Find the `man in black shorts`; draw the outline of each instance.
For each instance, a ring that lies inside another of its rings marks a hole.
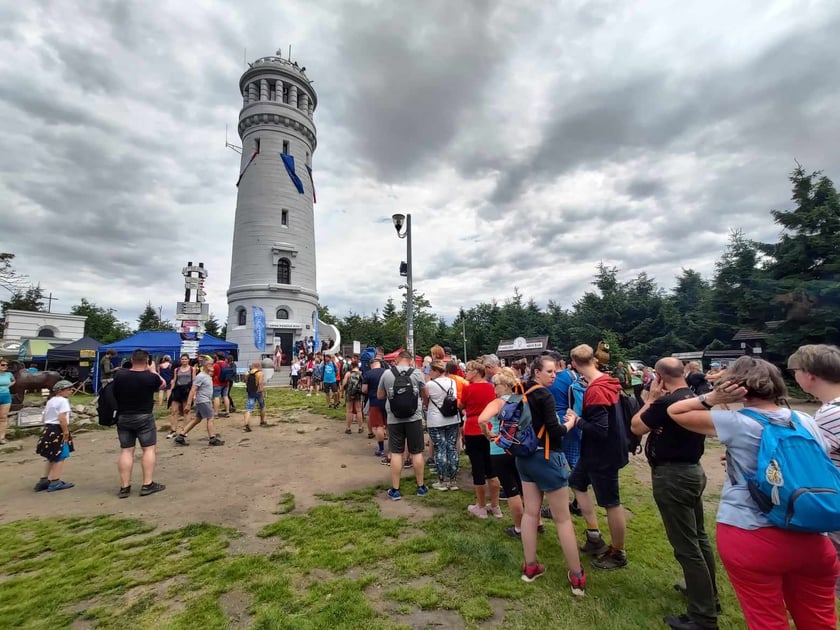
[[[118,407],[117,428],[121,451],[118,461],[118,467],[121,483],[119,498],[125,498],[130,495],[135,446],[138,440],[142,449],[141,463],[143,474],[143,483],[139,495],[144,496],[165,490],[165,486],[154,481],[153,476],[156,459],[156,448],[157,434],[153,411],[156,393],[165,384],[162,378],[150,369],[148,352],[138,348],[132,354],[130,368],[118,370],[114,374],[114,394]]]
[[[412,355],[406,351],[401,351],[398,357],[396,366],[384,372],[380,380],[377,391],[378,399],[385,400],[391,457],[390,465],[391,477],[391,487],[388,491],[388,497],[395,501],[401,499],[400,489],[400,480],[403,463],[403,454],[407,443],[415,474],[418,496],[427,496],[428,490],[424,483],[424,461],[423,454],[425,443],[422,422],[422,407],[419,400],[425,405],[428,399],[425,378],[421,370],[416,369],[411,366],[413,359]],[[396,394],[394,386],[396,379],[395,371],[401,374],[409,374],[415,405],[414,411],[406,417],[399,417],[391,406]]]

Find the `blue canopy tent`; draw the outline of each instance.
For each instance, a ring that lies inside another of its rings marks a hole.
[[[95,368],[94,383],[97,390],[99,386],[99,370],[102,354],[110,349],[116,350],[118,359],[122,360],[128,357],[135,349],[142,348],[154,356],[169,355],[175,359],[180,355],[182,342],[180,333],[165,331],[141,331],[130,337],[113,343],[100,346],[97,351]],[[238,356],[238,345],[206,334],[199,340],[199,354],[213,354],[220,351]]]

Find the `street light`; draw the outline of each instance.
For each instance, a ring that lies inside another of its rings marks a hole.
[[[392,219],[396,232],[399,238],[405,238],[407,242],[407,259],[405,266],[407,287],[406,310],[406,348],[411,355],[413,361],[415,356],[414,349],[413,306],[412,252],[411,239],[411,215],[393,214]],[[405,230],[403,233],[403,226],[405,226]]]

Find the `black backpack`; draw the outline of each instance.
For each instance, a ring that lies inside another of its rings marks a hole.
[[[103,426],[112,426],[116,424],[117,420],[118,406],[114,391],[114,381],[106,383],[100,390],[97,405],[98,423]]]
[[[251,397],[255,396],[258,390],[257,381],[257,377],[256,379],[257,372],[249,371],[246,378],[246,390],[247,394]]]
[[[438,381],[433,379],[431,382],[435,383],[438,387],[446,393],[445,397],[441,405],[439,406],[429,397],[429,402],[436,407],[443,417],[448,418],[458,415],[457,399],[451,387],[447,390],[444,390],[442,385]]]
[[[623,417],[619,419],[623,424],[624,430],[627,442],[627,449],[630,454],[638,454],[642,452],[641,442],[643,438],[634,434],[631,430],[631,422],[633,417],[639,412],[640,408],[638,402],[634,396],[629,396],[619,391],[619,400],[616,406],[616,411]]]
[[[405,419],[410,418],[416,413],[418,406],[418,393],[411,378],[414,368],[410,368],[404,372],[400,372],[397,368],[393,367],[390,369],[394,376],[394,382],[392,390],[392,394],[389,398],[391,412],[396,418]]]

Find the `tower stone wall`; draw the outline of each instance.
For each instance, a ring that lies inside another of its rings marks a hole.
[[[317,104],[317,97],[302,67],[278,56],[259,58],[239,78],[242,101],[238,129],[242,144],[240,173],[234,229],[230,283],[228,291],[228,316],[227,339],[239,345],[240,367],[253,360],[273,355],[275,346],[281,345],[288,355],[294,341],[315,335],[315,327],[320,325],[316,317],[318,303],[312,181],[307,171],[317,144],[313,115]],[[254,344],[253,306],[264,309],[266,322],[266,347],[262,352]],[[280,153],[291,155],[295,162],[295,170],[304,187],[303,195],[297,191],[281,158]],[[322,328],[322,333],[337,341],[337,331]]]

